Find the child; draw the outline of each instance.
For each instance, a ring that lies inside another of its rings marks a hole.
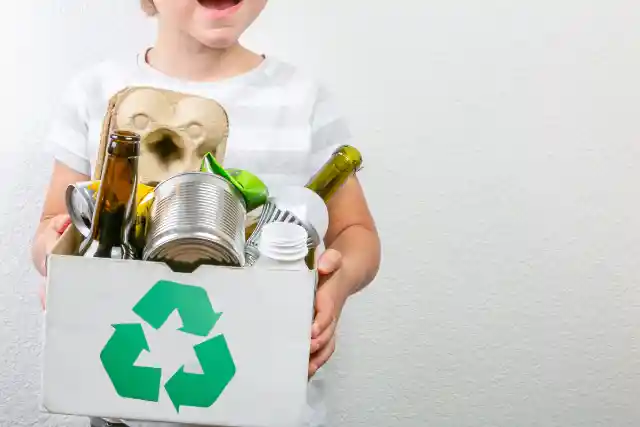
[[[275,58],[254,53],[239,44],[239,38],[261,13],[268,0],[141,0],[144,12],[158,19],[158,31],[155,45],[136,56],[118,61],[106,61],[83,72],[73,81],[60,107],[47,141],[53,149],[55,161],[40,223],[34,239],[32,254],[36,268],[44,276],[46,272],[46,257],[69,222],[64,201],[64,191],[69,184],[89,180],[96,161],[101,129],[110,96],[127,86],[150,86],[212,98],[220,103],[227,111],[231,125],[224,166],[248,169],[270,183],[301,185],[326,161],[337,146],[350,142],[348,129],[324,90],[293,67]],[[306,425],[324,425],[318,410],[321,397],[313,386],[317,378],[313,375],[330,359],[335,347],[335,330],[342,309],[348,297],[368,285],[376,275],[380,260],[380,242],[360,184],[354,176],[329,201],[330,225],[325,240],[326,249],[318,263],[321,280],[316,299],[316,316],[313,324],[309,367],[311,416]]]

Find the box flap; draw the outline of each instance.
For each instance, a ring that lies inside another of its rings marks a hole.
[[[60,237],[53,248],[51,252],[52,255],[74,255],[78,254],[78,249],[84,238],[75,226],[72,223],[63,233]]]

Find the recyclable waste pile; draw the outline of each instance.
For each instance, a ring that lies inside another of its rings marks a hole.
[[[356,148],[346,145],[339,147],[304,186],[290,186],[271,191],[260,178],[249,171],[223,167],[210,152],[203,156],[200,170],[178,173],[158,183],[138,182],[138,161],[141,154],[140,136],[132,132],[116,130],[110,135],[100,180],[71,184],[66,191],[66,204],[73,224],[84,238],[78,253],[86,257],[114,258],[166,263],[175,271],[190,272],[202,265],[245,267],[272,265],[313,268],[315,250],[321,244],[329,225],[327,203],[339,188],[362,167],[362,157]]]

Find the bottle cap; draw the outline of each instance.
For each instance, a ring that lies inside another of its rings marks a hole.
[[[260,235],[259,248],[260,254],[276,260],[283,261],[292,261],[301,260],[305,258],[308,252],[307,243],[308,236],[306,230],[298,224],[281,222],[272,222],[264,226]]]

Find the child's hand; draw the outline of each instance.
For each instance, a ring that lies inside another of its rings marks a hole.
[[[54,230],[59,235],[55,239],[55,243],[71,224],[71,220],[69,214],[61,214],[56,216],[51,219],[49,224],[49,228]],[[52,249],[53,245],[51,248]]]
[[[40,239],[42,239],[40,243],[43,247],[43,255],[40,261],[40,270],[42,275],[46,277],[46,261],[51,252],[61,236],[71,223],[70,216],[67,214],[60,214],[50,219],[50,220],[45,229],[41,233]]]
[[[46,276],[46,261],[52,250],[62,234],[71,223],[69,215],[65,214],[54,216],[48,223],[44,230],[43,229],[38,237],[39,240],[38,245],[42,248],[38,251],[42,254],[39,258],[37,263],[37,267],[42,276]],[[39,289],[39,295],[41,303],[43,309],[45,309],[45,286],[43,281]]]
[[[335,350],[335,332],[340,315],[347,298],[342,291],[341,280],[345,280],[340,275],[340,268],[342,264],[342,255],[337,251],[329,248],[320,258],[318,264],[318,271],[321,276],[315,303],[316,315],[312,329],[311,356],[309,367],[309,377],[313,376],[319,368],[327,362]]]

